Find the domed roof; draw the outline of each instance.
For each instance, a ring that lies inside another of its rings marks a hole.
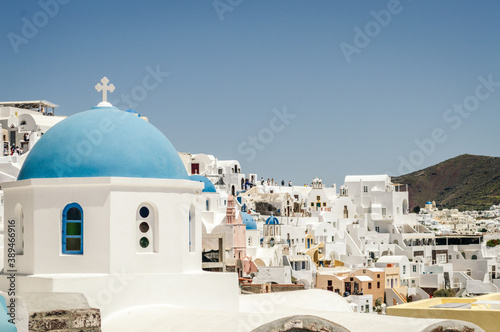
[[[129,109],[125,111],[125,112],[133,114],[139,117],[140,117],[140,114],[136,111],[132,109]]]
[[[432,202],[431,201],[427,201],[426,204],[432,205]]]
[[[117,109],[113,107],[95,107],[90,110],[73,115],[60,122],[46,132],[29,153],[19,173],[18,180],[38,178],[104,177],[128,177],[143,178],[188,179],[187,172],[177,152],[168,139],[155,127],[137,116]]]
[[[279,222],[277,218],[272,215],[266,220],[266,225],[279,225]]]
[[[255,230],[257,229],[257,225],[254,219],[250,214],[243,212],[241,212],[242,220],[245,225],[247,230]]]
[[[193,181],[198,181],[204,183],[205,186],[202,192],[208,192],[215,193],[216,191],[216,189],[212,182],[207,178],[205,176],[197,175],[191,175],[190,174],[189,179]]]

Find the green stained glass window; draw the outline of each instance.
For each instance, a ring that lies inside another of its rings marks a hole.
[[[143,248],[147,248],[149,246],[149,242],[148,238],[144,237],[143,236],[140,240],[140,246]]]
[[[75,203],[71,203],[66,206],[63,211],[62,216],[62,254],[83,255],[83,233],[84,229],[83,224],[83,210],[79,204]]]
[[[66,235],[81,235],[81,228],[82,224],[81,223],[77,223],[69,222],[66,225],[67,229],[66,230]]]

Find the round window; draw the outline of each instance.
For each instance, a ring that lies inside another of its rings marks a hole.
[[[141,222],[141,224],[139,226],[140,231],[143,233],[144,233],[148,232],[149,228],[149,224],[146,222]]]
[[[149,241],[146,237],[142,237],[139,242],[140,242],[140,246],[143,248],[147,248],[149,245]]]
[[[149,209],[146,207],[141,207],[139,212],[141,217],[143,218],[147,218],[149,215]]]

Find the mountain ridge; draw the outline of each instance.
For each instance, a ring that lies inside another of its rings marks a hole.
[[[439,208],[456,208],[460,210],[482,210],[487,209],[494,204],[500,204],[500,157],[492,157],[467,154],[463,154],[423,169],[403,175],[391,177],[394,183],[408,184],[410,207],[412,209],[417,206],[423,207],[427,201],[435,201]]]

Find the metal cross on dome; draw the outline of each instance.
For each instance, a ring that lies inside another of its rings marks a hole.
[[[95,89],[99,92],[101,92],[102,90],[103,96],[103,102],[107,102],[107,94],[108,90],[111,94],[115,89],[115,86],[112,84],[108,85],[109,81],[110,80],[106,77],[104,77],[101,79],[101,83],[96,84]]]

